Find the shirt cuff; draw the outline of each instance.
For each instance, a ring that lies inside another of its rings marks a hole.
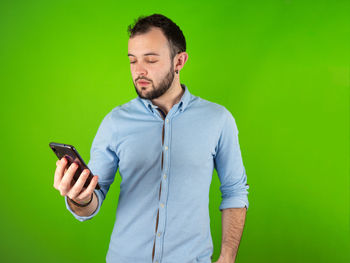
[[[80,216],[73,212],[73,211],[70,207],[68,203],[67,196],[65,196],[65,201],[66,207],[77,220],[82,221],[90,220],[92,218],[98,213],[102,204],[103,197],[101,192],[99,190],[95,189],[94,191],[98,199],[98,206],[95,212],[89,216]]]
[[[246,207],[247,211],[248,210],[249,204],[248,200],[247,195],[241,195],[239,196],[235,196],[229,197],[222,199],[221,203],[219,207],[220,211],[227,208],[241,208]]]

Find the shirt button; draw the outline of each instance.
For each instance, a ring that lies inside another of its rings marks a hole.
[[[157,234],[159,238],[161,235],[161,233],[159,232]]]
[[[155,263],[158,263],[158,261],[155,261]]]
[[[168,150],[168,148],[169,147],[165,146],[165,150]]]
[[[159,205],[163,208],[164,208],[164,204],[162,203]]]
[[[166,179],[166,174],[165,175],[164,173],[163,178]]]
[[[169,119],[166,119],[166,122],[169,123]]]

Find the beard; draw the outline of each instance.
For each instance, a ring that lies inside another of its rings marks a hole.
[[[169,71],[166,75],[156,87],[151,80],[145,79],[147,81],[151,82],[151,89],[147,94],[143,96],[136,86],[134,81],[134,84],[135,90],[139,97],[143,99],[147,99],[152,100],[157,98],[163,95],[170,87],[173,82],[174,78],[174,68],[172,63]],[[149,89],[149,87],[141,87],[141,89]]]

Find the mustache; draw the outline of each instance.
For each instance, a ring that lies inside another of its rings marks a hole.
[[[149,82],[153,82],[152,81],[148,79],[143,77],[140,77],[136,79],[135,80],[136,83],[138,80],[145,80]]]

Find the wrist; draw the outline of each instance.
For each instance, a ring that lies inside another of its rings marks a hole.
[[[81,207],[85,207],[89,205],[92,202],[93,198],[93,194],[94,196],[93,192],[88,200],[86,200],[78,201],[70,198],[67,196],[68,199],[76,206]]]
[[[229,260],[226,262],[235,262],[236,254],[234,250],[234,249],[226,247],[222,247],[220,255],[222,257],[226,260]]]

